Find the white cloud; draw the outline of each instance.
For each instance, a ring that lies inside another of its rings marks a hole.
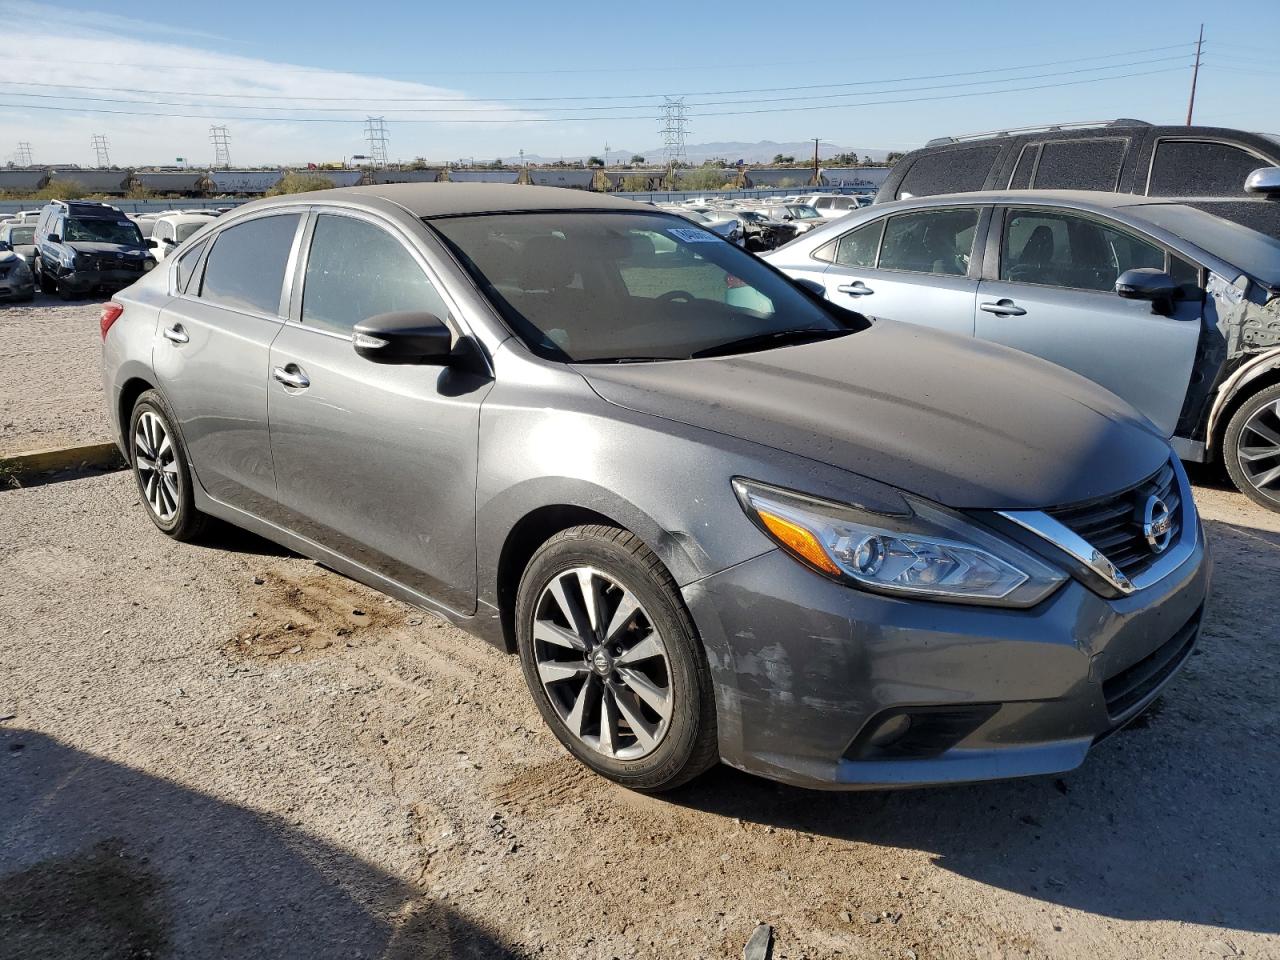
[[[0,23],[6,24],[5,55],[0,57],[0,162],[9,158],[20,140],[30,142],[35,163],[94,163],[91,135],[106,134],[112,163],[124,166],[170,162],[180,156],[197,165],[212,161],[209,125],[223,122],[229,127],[231,162],[244,165],[335,161],[368,151],[363,134],[363,116],[386,114],[391,159],[408,159],[420,155],[442,160],[482,148],[494,153],[516,139],[520,124],[397,124],[394,110],[420,106],[491,108],[492,113],[462,115],[505,121],[538,115],[470,98],[460,91],[412,82],[299,66],[200,48],[193,42],[226,43],[212,34],[109,14],[90,14],[44,5],[0,0]],[[292,122],[272,116],[351,117],[343,123]],[[391,102],[399,98],[447,98],[449,103],[427,104]],[[92,102],[66,99],[67,94],[131,102]],[[299,98],[361,98],[349,104]],[[20,85],[20,81],[78,87],[82,89]],[[344,108],[341,113],[311,112],[307,107]],[[189,106],[138,103],[144,100],[178,101]],[[129,112],[154,112],[160,116],[132,116]],[[188,95],[163,94],[157,91],[189,91]],[[123,113],[80,112],[84,108]],[[189,104],[227,104],[223,108]]]

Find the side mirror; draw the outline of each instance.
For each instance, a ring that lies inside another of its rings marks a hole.
[[[53,243],[61,243],[62,239],[60,235],[53,233],[47,237],[48,242]]]
[[[177,242],[176,238],[165,237],[163,240],[164,243],[170,246],[174,246]]]
[[[159,244],[157,240],[153,238],[146,239],[146,246],[149,248],[154,249],[158,248]]]
[[[1115,291],[1121,298],[1150,301],[1155,312],[1168,316],[1172,311],[1172,303],[1179,290],[1178,285],[1167,272],[1154,268],[1139,268],[1126,271],[1115,281]]]
[[[1274,198],[1280,198],[1280,167],[1267,167],[1255,170],[1246,178],[1244,188],[1247,193],[1263,195],[1269,199]]]
[[[12,246],[8,242],[4,241],[0,241],[0,252],[8,251],[12,251]]]
[[[353,346],[357,354],[373,362],[393,364],[448,364],[453,348],[453,335],[449,328],[435,315],[424,312],[393,312],[373,316],[354,326]]]

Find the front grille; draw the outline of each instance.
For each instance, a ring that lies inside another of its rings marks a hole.
[[[1104,681],[1103,692],[1109,716],[1114,719],[1120,718],[1150,697],[1179,667],[1191,653],[1198,633],[1202,610],[1200,610],[1169,640],[1148,656]]]
[[[1148,543],[1143,531],[1145,505],[1153,494],[1163,501],[1171,515],[1172,524],[1170,544],[1178,542],[1182,527],[1181,505],[1183,493],[1179,488],[1174,467],[1171,461],[1142,483],[1119,494],[1077,506],[1048,510],[1049,515],[1068,527],[1106,557],[1114,566],[1132,580],[1151,567],[1160,555]]]

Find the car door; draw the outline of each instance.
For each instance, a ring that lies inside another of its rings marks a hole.
[[[946,207],[901,213],[866,223],[841,236],[833,245],[815,253],[830,263],[821,276],[828,300],[873,317],[913,323],[958,334],[971,335],[978,282],[974,251],[983,209],[976,207]]]
[[[464,614],[475,611],[476,583],[475,497],[479,410],[492,378],[457,365],[387,365],[360,357],[353,349],[353,326],[374,315],[407,311],[432,313],[461,334],[460,320],[425,256],[397,226],[362,214],[318,208],[307,230],[290,321],[272,346],[268,409],[280,507],[288,527],[364,566]]]
[[[282,211],[239,220],[218,232],[212,239],[185,253],[179,262],[173,297],[160,311],[152,362],[159,384],[177,420],[199,484],[216,500],[264,518],[272,518],[276,509],[276,494],[267,423],[268,348],[282,327],[288,301],[285,286],[303,218],[299,211]]]
[[[999,255],[989,257],[979,289],[975,325],[976,335],[1044,358],[1088,377],[1133,404],[1168,436],[1172,435],[1186,395],[1200,335],[1203,304],[1199,294],[1177,300],[1171,317],[1157,314],[1149,302],[1122,299],[1113,291],[1116,278],[1127,269],[1150,267],[1167,270],[1189,291],[1198,286],[1199,268],[1129,228],[1094,215],[1062,210],[1011,207],[996,212],[998,236],[988,247]]]

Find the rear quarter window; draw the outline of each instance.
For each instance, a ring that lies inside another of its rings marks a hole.
[[[1001,146],[995,144],[961,149],[949,149],[921,155],[907,171],[897,191],[897,198],[930,196],[939,194],[980,190],[985,186],[989,174],[1001,151]]]

